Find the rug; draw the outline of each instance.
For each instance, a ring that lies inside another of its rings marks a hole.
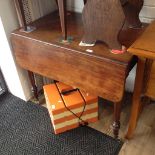
[[[52,132],[52,127],[49,115],[47,109],[31,102],[26,102],[16,97],[9,93],[7,93],[0,96],[0,155],[117,155],[122,146],[122,142],[106,135],[96,130],[89,127],[80,127],[55,136]]]

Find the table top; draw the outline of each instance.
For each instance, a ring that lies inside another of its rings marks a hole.
[[[144,32],[133,44],[128,50],[128,52],[129,52],[135,55],[147,58],[154,59],[155,59],[155,21],[153,22],[148,26]]]
[[[107,46],[102,43],[98,43],[93,47],[84,47],[78,46],[81,40],[84,33],[82,23],[81,14],[69,13],[67,17],[68,27],[68,35],[73,37],[73,41],[70,42],[70,44],[60,43],[61,33],[61,29],[59,16],[57,13],[53,13],[42,18],[32,23],[36,28],[36,30],[30,33],[21,32],[20,30],[15,30],[12,34],[12,43],[17,63],[23,68],[39,74],[62,82],[67,84],[81,89],[94,95],[97,95],[114,102],[120,102],[123,96],[126,78],[130,70],[136,62],[133,55],[127,52],[123,54],[116,55],[111,53]],[[143,31],[139,29],[136,30],[130,29],[122,31],[120,35],[120,39],[123,45],[130,46]],[[88,49],[93,51],[91,52],[87,52]]]
[[[100,57],[101,59],[105,59],[108,61],[113,61],[121,64],[128,65],[128,64],[131,60],[133,56],[129,53],[127,52],[123,54],[116,55],[111,53],[107,46],[106,45],[102,43],[98,43],[93,47],[83,47],[79,46],[79,44],[81,40],[84,33],[83,31],[81,14],[73,13],[68,13],[67,19],[68,25],[67,23],[68,29],[68,36],[74,37],[73,38],[73,40],[69,45],[60,43],[61,34],[61,30],[59,17],[57,12],[54,13],[46,16],[32,23],[31,25],[34,25],[37,29],[34,31],[30,33],[25,33],[18,30],[14,31],[13,34],[23,36],[40,41],[58,46],[62,48],[66,48],[79,51],[83,53],[84,54],[88,54],[94,56]],[[120,37],[119,38],[122,44],[126,46],[127,48],[140,36],[143,31],[144,30],[136,29],[128,29],[120,33]],[[87,50],[90,51],[94,51],[91,53],[87,52]]]

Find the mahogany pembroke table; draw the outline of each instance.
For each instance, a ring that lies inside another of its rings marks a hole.
[[[83,33],[81,14],[77,14],[70,12],[67,17],[68,27],[68,35],[72,36],[73,40],[69,44],[61,43],[61,26],[59,18],[58,12],[55,12],[32,23],[31,25],[36,27],[36,30],[30,33],[26,33],[19,30],[15,30],[12,34],[12,43],[17,63],[23,68],[29,71],[29,73],[34,90],[37,90],[34,81],[33,72],[65,83],[69,85],[77,87],[85,91],[111,101],[114,103],[114,117],[113,130],[115,137],[118,137],[118,134],[120,126],[120,122],[121,102],[123,97],[125,86],[126,79],[130,71],[136,62],[136,58],[132,55],[126,52],[126,53],[119,55],[112,54],[108,48],[105,44],[99,42],[93,47],[82,47],[78,45],[82,37]],[[129,29],[120,34],[120,39],[126,47],[129,47],[137,38],[143,31],[140,29]]]

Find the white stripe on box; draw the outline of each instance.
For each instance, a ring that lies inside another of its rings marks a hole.
[[[61,128],[63,128],[67,126],[73,125],[77,123],[79,123],[79,119],[77,118],[67,121],[64,121],[66,122],[60,123],[55,125],[53,124],[54,129],[57,130]],[[98,112],[93,113],[89,114],[88,114],[82,117],[83,120],[85,120],[93,118],[98,117]]]
[[[54,120],[60,119],[65,116],[69,116],[73,115],[71,112],[66,109],[66,111],[59,114],[57,114],[53,116],[54,118]],[[90,110],[96,108],[98,108],[98,103],[91,103],[93,104],[88,105],[90,104],[86,105],[85,111]],[[83,111],[83,107],[79,107],[81,108],[72,109],[71,111],[76,114],[82,112]]]

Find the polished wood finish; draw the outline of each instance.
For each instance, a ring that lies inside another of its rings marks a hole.
[[[130,120],[129,124],[129,128],[126,137],[129,138],[133,137],[134,130],[135,130],[138,118],[139,112],[139,108],[141,105],[141,96],[144,95],[153,98],[155,98],[155,63],[154,65],[155,57],[155,22],[153,22],[145,31],[141,36],[128,50],[131,53],[138,56],[139,58],[139,64],[142,59],[147,59],[146,63],[144,65],[144,62],[140,64],[137,65],[139,66],[137,69],[137,79],[139,76],[139,80],[136,80],[135,85],[134,95],[133,99],[133,103],[132,107]]]
[[[134,28],[141,28],[142,24],[139,18],[139,14],[142,8],[144,1],[145,0],[127,0],[128,2],[123,5],[124,12],[126,17],[126,21],[125,25],[127,25],[127,27]]]
[[[86,4],[83,10],[83,16],[84,32],[85,32],[83,37],[82,42],[89,44],[95,44],[97,40],[98,41],[102,41],[106,43],[109,47],[111,49],[122,49],[122,45],[120,43],[118,39],[119,32],[120,32],[123,26],[125,20],[125,16],[123,10],[120,0],[114,0],[116,1],[110,0],[100,0],[96,1],[92,0],[89,0]]]
[[[24,33],[18,30],[14,31],[11,38],[14,52],[18,64],[23,68],[47,77],[60,81],[72,86],[77,87],[85,91],[95,95],[100,96],[117,104],[114,109],[114,119],[115,124],[119,122],[119,115],[120,110],[118,110],[119,105],[123,97],[126,78],[129,72],[135,63],[136,61],[135,57],[128,53],[125,53],[121,55],[115,55],[110,52],[106,45],[101,43],[97,43],[94,47],[82,47],[78,45],[83,35],[82,19],[80,14],[70,13],[68,16],[68,34],[72,34],[74,40],[69,44],[62,43],[60,40],[61,34],[61,28],[59,20],[59,13],[54,13],[35,21],[32,25],[38,29],[30,33]],[[130,30],[123,32],[125,33],[120,36],[128,48],[132,43],[142,32],[138,30],[128,29]],[[117,138],[119,128],[115,125],[115,135]],[[124,36],[128,36],[126,40]]]
[[[70,27],[69,32],[73,34],[74,40],[71,44],[68,45],[59,43],[60,31],[61,31],[58,20],[49,21],[51,20],[49,19],[57,17],[58,19],[58,15],[48,16],[34,23],[37,28],[37,30],[29,34],[23,33],[19,31],[15,31],[12,36],[12,40],[14,49],[18,63],[23,67],[45,75],[51,78],[59,80],[61,79],[65,82],[71,85],[75,85],[77,87],[86,87],[82,85],[87,85],[86,91],[91,91],[92,93],[96,93],[101,96],[112,101],[119,102],[122,97],[122,89],[124,89],[124,81],[130,69],[130,65],[132,64],[133,56],[127,53],[120,55],[115,55],[111,53],[108,48],[104,45],[99,43],[94,47],[88,49],[94,51],[91,53],[87,52],[88,47],[81,47],[78,45],[83,32],[81,24],[81,20],[80,15],[71,14],[68,19]],[[130,35],[132,36],[131,32],[135,35],[135,34],[140,35],[139,31],[129,31]],[[61,70],[60,66],[68,70],[62,71],[65,73],[54,74],[57,73]],[[80,72],[89,77],[85,79]],[[102,87],[106,89],[101,91],[97,89]],[[57,64],[57,59],[56,58],[60,59],[60,64]],[[70,80],[68,75],[73,73],[70,78],[75,80]],[[53,71],[49,74],[49,67]],[[111,94],[111,90],[113,90],[113,95],[108,95]],[[87,84],[83,84],[84,80]],[[66,82],[66,77],[69,79]],[[89,81],[94,81],[90,84]],[[131,37],[132,40],[136,38]],[[49,58],[51,54],[53,57]],[[105,81],[103,83],[103,76]],[[128,40],[131,38],[128,36]],[[54,66],[56,62],[57,66]],[[88,71],[90,68],[91,72]],[[132,43],[126,42],[128,44]],[[33,50],[35,46],[35,51]],[[90,90],[93,88],[93,91]],[[37,60],[37,62],[33,60]],[[69,66],[66,64],[70,64]]]
[[[155,40],[154,42],[155,38],[155,21],[145,30],[145,34],[144,32],[141,37],[127,50],[134,55],[145,57],[151,59],[155,59]]]

